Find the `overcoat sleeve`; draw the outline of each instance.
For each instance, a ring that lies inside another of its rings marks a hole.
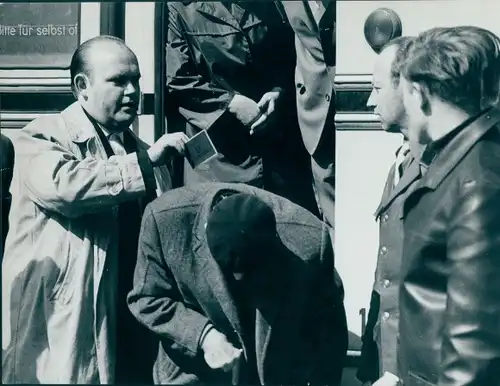
[[[139,157],[146,152],[131,153],[121,156],[112,156],[107,159],[102,159],[91,156],[83,158],[68,144],[67,135],[63,133],[64,127],[53,117],[46,117],[33,121],[22,130],[18,136],[14,169],[25,187],[31,200],[44,209],[58,213],[66,217],[75,218],[108,209],[125,201],[141,197],[146,193],[147,185],[142,172]],[[153,173],[152,165],[149,172]]]
[[[206,78],[200,73],[199,66],[203,58],[202,53],[196,50],[186,36],[182,14],[177,10],[184,5],[168,3],[168,22],[166,52],[167,72],[167,89],[174,103],[178,106],[179,112],[190,124],[202,130],[208,130],[222,117],[227,110],[229,104],[234,96],[234,92],[228,90]]]
[[[140,323],[159,336],[164,344],[168,344],[170,349],[178,352],[182,355],[194,357],[199,353],[199,341],[205,327],[209,322],[208,318],[187,306],[183,301],[174,277],[164,259],[157,224],[150,205],[147,205],[143,218],[139,239],[137,264],[134,275],[134,283],[132,291],[128,294],[128,304],[132,313]]]

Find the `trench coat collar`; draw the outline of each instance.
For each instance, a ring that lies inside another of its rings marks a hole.
[[[480,114],[478,118],[459,130],[451,139],[443,138],[445,141],[438,141],[425,149],[420,160],[420,166],[428,170],[423,177],[419,184],[419,188],[425,187],[434,191],[470,150],[488,131],[496,126],[500,121],[500,109],[489,109]]]
[[[76,101],[61,112],[61,114],[66,124],[66,128],[71,141],[77,144],[82,144],[88,141],[95,141],[101,145],[97,147],[100,149],[99,153],[102,158],[107,159],[106,153],[97,133],[92,123],[87,116],[79,102]],[[148,150],[148,145],[143,142],[131,129],[124,131],[124,135],[130,135],[135,142],[140,150]]]
[[[335,4],[334,0],[326,0],[318,1],[321,13],[319,19],[315,18],[309,3],[310,0],[303,0],[301,1],[286,1],[281,3],[288,15],[289,20],[296,18],[306,21],[308,28],[319,36],[319,30],[331,25],[334,21],[336,13]]]
[[[245,19],[245,15],[249,12],[243,7],[242,7],[236,3],[232,4],[234,9],[238,11],[233,14],[220,2],[216,1],[212,2],[205,1],[203,2],[195,2],[189,5],[197,10],[202,15],[213,20],[214,18],[226,24],[231,26],[237,30],[241,30],[242,26],[239,24]]]
[[[240,190],[234,187],[235,183],[226,188],[219,187],[208,192],[200,206],[193,225],[193,252],[196,257],[193,267],[198,280],[201,280],[210,291],[208,295],[213,298],[205,300],[209,303],[212,310],[220,310],[219,315],[224,315],[226,320],[223,318],[219,321],[224,324],[229,323],[237,335],[243,348],[244,344],[241,325],[235,303],[230,301],[229,290],[221,270],[209,251],[205,232],[208,216],[216,198],[221,191],[231,191],[237,193],[243,193],[256,194],[251,187],[245,187]],[[285,278],[277,273],[276,280],[280,282],[272,288],[276,289],[269,292],[265,303],[260,304],[257,309],[256,316],[255,343],[257,358],[257,368],[260,380],[264,383],[264,365],[268,350],[272,327],[280,310],[281,301],[284,295],[279,289],[285,288]],[[248,354],[244,351],[245,356]]]
[[[61,112],[62,115],[66,123],[67,130],[71,140],[76,143],[83,143],[89,140],[89,139],[97,137],[97,134],[93,125],[86,115],[82,107],[79,102],[75,102],[69,106]]]

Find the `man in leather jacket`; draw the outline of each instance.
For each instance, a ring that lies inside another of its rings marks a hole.
[[[408,115],[409,138],[411,146],[426,145],[420,160],[422,177],[406,199],[402,214],[405,235],[400,296],[399,376],[406,386],[482,386],[498,384],[500,372],[500,117],[500,110],[490,107],[498,103],[500,83],[500,39],[489,31],[477,27],[460,26],[452,28],[435,28],[419,35],[408,52],[401,79],[405,109]]]

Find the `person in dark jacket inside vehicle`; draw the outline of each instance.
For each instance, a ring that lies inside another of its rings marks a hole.
[[[500,379],[500,109],[490,107],[498,105],[500,86],[500,38],[487,30],[471,26],[460,26],[452,28],[434,28],[419,35],[408,52],[401,74],[405,109],[408,115],[408,128],[410,147],[426,146],[419,161],[423,176],[406,199],[402,214],[405,234],[400,295],[399,377],[406,386],[475,386],[498,385]]]
[[[167,88],[170,103],[166,106],[170,127],[177,127],[191,136],[203,130],[207,131],[219,153],[218,157],[193,169],[188,162],[184,163],[184,185],[202,182],[238,182],[252,185],[285,197],[318,215],[318,211],[313,189],[310,183],[312,175],[309,157],[301,138],[297,113],[294,79],[295,61],[294,34],[280,1],[230,2],[186,1],[168,3],[168,31],[166,53]]]

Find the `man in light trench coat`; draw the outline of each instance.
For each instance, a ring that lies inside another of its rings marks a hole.
[[[83,43],[74,54],[70,68],[73,92],[78,100],[60,113],[36,119],[21,130],[17,143],[12,190],[10,225],[2,268],[2,383],[72,383],[87,384],[115,382],[117,327],[126,320],[126,291],[131,284],[136,255],[135,251],[143,206],[171,186],[170,176],[164,165],[165,155],[183,152],[185,134],[164,135],[149,148],[129,128],[137,114],[140,91],[139,84],[140,73],[137,59],[131,50],[118,38],[100,36]],[[119,366],[128,370],[134,367],[133,363]],[[124,340],[134,338],[129,333]],[[126,353],[129,346],[120,348]]]

